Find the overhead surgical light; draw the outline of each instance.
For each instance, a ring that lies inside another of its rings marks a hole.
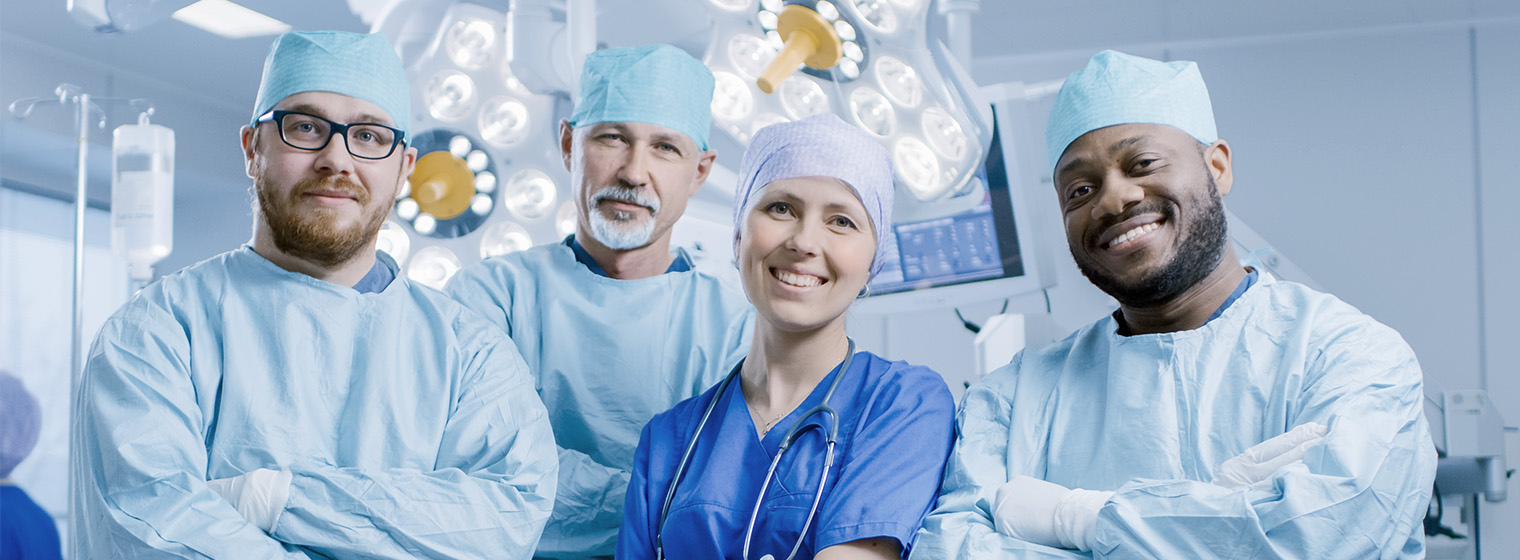
[[[942,107],[935,105],[925,109],[922,118],[922,126],[929,144],[941,155],[952,161],[958,161],[964,159],[969,151],[969,139],[958,122],[946,111]]]
[[[430,116],[442,121],[457,121],[469,114],[474,109],[476,102],[475,83],[466,75],[457,71],[447,70],[435,74],[427,83],[424,90],[424,96]]]
[[[480,257],[484,259],[532,248],[533,242],[526,229],[519,224],[512,222],[498,222],[483,230],[480,248]]]
[[[816,82],[803,76],[794,75],[783,82],[780,93],[782,105],[793,118],[800,119],[819,114],[827,113],[831,110],[828,96]]]
[[[406,65],[414,106],[409,144],[418,150],[417,167],[408,179],[410,186],[395,204],[392,219],[409,238],[413,254],[408,270],[436,282],[445,275],[426,271],[441,264],[417,263],[427,248],[446,250],[455,268],[475,262],[485,248],[502,246],[496,226],[511,223],[525,234],[515,239],[550,239],[558,232],[551,214],[568,195],[560,192],[569,181],[558,152],[558,121],[568,116],[569,104],[562,101],[563,90],[531,92],[525,82],[542,89],[564,70],[558,58],[550,65],[551,53],[563,53],[563,46],[555,46],[554,14],[524,11],[514,25],[506,13],[475,3],[446,1],[411,10],[393,10],[374,24],[374,31],[382,31],[392,38]]]
[[[897,18],[890,4],[885,0],[853,0],[854,9],[861,16],[862,20],[872,26],[877,30],[886,33],[891,33],[897,30]]]
[[[556,201],[557,188],[553,180],[545,173],[536,169],[526,169],[516,173],[508,180],[503,193],[503,201],[510,212],[526,220],[536,220],[545,216]]]
[[[758,80],[746,84],[747,98],[732,84],[718,86],[722,100],[714,98],[714,125],[744,146],[758,127],[785,119],[798,119],[825,112],[836,113],[880,139],[894,159],[897,183],[913,202],[931,203],[984,188],[973,180],[991,137],[991,124],[972,97],[970,77],[954,68],[947,51],[927,38],[930,3],[920,0],[761,0],[749,10],[733,10],[740,2],[708,10],[716,28],[705,61],[714,72],[750,78],[761,61],[771,61]],[[730,120],[736,100],[750,100],[743,113],[749,127]],[[761,48],[759,36],[763,34],[769,50]],[[804,60],[815,55],[825,60]]]
[[[572,234],[576,232],[577,212],[573,201],[564,202],[556,213],[555,222],[557,232],[561,238]]]
[[[939,161],[924,142],[912,136],[906,136],[898,140],[892,149],[893,165],[903,183],[915,197],[922,199],[934,194],[940,189],[940,168]]]
[[[868,86],[860,86],[851,92],[849,103],[852,115],[861,127],[872,134],[881,137],[893,135],[897,122],[896,115],[891,105],[881,93]]]
[[[715,80],[713,99],[711,105],[713,116],[725,121],[737,121],[746,117],[754,110],[754,100],[746,81],[731,73],[719,71],[713,72]]]
[[[915,107],[921,102],[923,91],[923,85],[916,72],[912,67],[898,59],[887,55],[878,56],[875,63],[875,69],[879,84],[888,97],[904,107],[911,108]]]
[[[531,121],[526,105],[516,98],[503,96],[489,100],[481,111],[478,125],[483,139],[488,143],[498,147],[509,147],[527,138]]]
[[[477,70],[484,67],[493,57],[500,34],[495,26],[485,20],[477,18],[466,18],[453,22],[445,33],[444,44],[448,57],[459,67],[470,70]]]
[[[412,280],[436,289],[443,289],[449,279],[461,269],[460,259],[451,251],[446,248],[434,245],[421,248],[416,252],[407,268],[407,277]]]
[[[777,53],[776,49],[765,39],[754,35],[741,33],[733,36],[728,43],[729,60],[742,73],[751,79],[758,78],[775,57]]]
[[[410,238],[400,224],[387,220],[383,223],[377,239],[377,250],[385,252],[393,258],[399,265],[403,266],[410,254]]]
[[[399,219],[412,225],[414,231],[422,235],[441,238],[454,238],[467,235],[485,223],[495,206],[492,194],[497,184],[493,159],[480,145],[459,131],[438,129],[419,133],[412,141],[420,154],[413,171],[407,179],[406,194],[396,201],[395,212]]]

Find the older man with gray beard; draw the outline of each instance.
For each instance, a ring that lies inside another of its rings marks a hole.
[[[614,549],[635,450],[642,428],[653,416],[715,384],[747,351],[753,313],[743,295],[707,273],[694,270],[686,252],[670,249],[671,228],[705,180],[717,154],[707,148],[714,77],[702,63],[673,46],[657,45],[596,51],[586,58],[574,114],[561,125],[560,147],[573,184],[578,215],[576,233],[561,242],[489,259],[455,276],[447,291],[506,330],[526,359],[549,411],[561,459],[559,495],[537,555],[552,558],[611,557]]]

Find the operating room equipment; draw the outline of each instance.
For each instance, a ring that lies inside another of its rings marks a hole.
[[[838,434],[838,413],[828,403],[853,361],[856,347],[854,340],[849,339],[847,355],[820,404],[804,413],[786,433],[771,462],[746,526],[742,558],[748,560],[751,540],[755,523],[769,486],[780,461],[797,437],[811,428],[824,430],[819,424],[808,424],[807,419],[818,414],[825,414],[831,421],[822,435],[826,442],[826,450],[819,482],[814,494],[810,511],[799,533],[798,539],[786,560],[794,558],[806,537],[808,528],[817,512],[834,457],[834,450]],[[673,479],[664,499],[655,532],[656,558],[664,560],[663,536],[664,522],[702,431],[721,397],[739,375],[743,365],[742,359],[720,385],[705,410],[679,462]]]
[[[173,247],[174,173],[175,134],[168,127],[149,123],[150,110],[142,113],[137,124],[120,126],[113,132],[113,158],[111,215],[112,247],[114,252],[128,261],[130,278],[139,289],[153,278],[152,266],[171,252]]]
[[[419,278],[452,268],[438,259],[466,266],[484,257],[562,239],[574,229],[572,193],[557,147],[557,124],[568,116],[578,65],[593,47],[673,42],[711,67],[718,83],[711,107],[718,163],[683,222],[727,224],[724,215],[703,215],[704,207],[728,208],[734,185],[725,181],[754,132],[766,125],[830,111],[870,133],[890,151],[903,201],[898,210],[922,217],[982,196],[976,172],[991,136],[991,117],[977,100],[974,83],[929,29],[934,7],[929,0],[800,0],[660,0],[636,3],[598,3],[592,0],[519,0],[481,4],[435,0],[396,0],[363,9],[373,30],[386,32],[398,48],[414,85],[414,131],[420,158],[442,151],[452,167],[468,167],[469,173],[438,174],[436,160],[420,166],[394,208],[392,236],[408,236],[409,255],[396,255],[407,274]],[[838,45],[834,59],[778,77],[773,94],[764,94],[755,81],[786,47],[780,28],[781,12],[806,15],[812,33]],[[602,26],[599,37],[597,22],[628,19],[630,12],[663,14],[659,30],[636,26]],[[429,202],[434,193],[450,193],[449,200],[470,202],[440,206]],[[699,257],[706,252],[682,245]]]
[[[1461,558],[1469,541],[1481,559],[1480,503],[1477,498],[1480,494],[1487,503],[1506,502],[1513,469],[1507,467],[1505,433],[1516,429],[1506,426],[1486,390],[1466,390],[1428,391],[1425,400],[1426,415],[1430,419],[1432,435],[1439,455],[1431,514],[1427,518],[1427,538],[1431,546],[1430,558]],[[1469,540],[1441,525],[1449,520],[1445,514],[1445,506],[1448,501],[1458,504],[1459,520],[1468,526]]]
[[[141,98],[93,97],[77,85],[61,84],[55,88],[53,97],[34,97],[17,100],[9,105],[9,112],[18,119],[26,119],[38,105],[74,105],[77,143],[74,231],[74,255],[72,288],[72,333],[70,371],[71,380],[70,403],[74,401],[83,365],[83,305],[84,247],[85,211],[87,200],[89,132],[92,124],[97,128],[104,128],[107,121],[105,112],[98,104],[111,102],[126,103],[147,115],[153,111],[152,104]],[[98,120],[91,119],[98,114]],[[172,174],[172,166],[168,171]]]

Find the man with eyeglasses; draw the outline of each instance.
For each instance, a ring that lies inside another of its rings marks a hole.
[[[408,282],[392,259],[375,251],[377,232],[417,155],[406,143],[410,103],[401,61],[383,36],[333,32],[292,32],[277,39],[266,62],[252,122],[241,130],[242,147],[256,196],[253,242],[183,270],[144,289],[106,322],[89,354],[72,427],[72,558],[526,558],[532,554],[552,507],[558,466],[547,415],[519,353],[501,331],[439,292]]]

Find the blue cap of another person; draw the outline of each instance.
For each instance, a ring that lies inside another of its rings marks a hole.
[[[734,216],[736,249],[746,223],[746,217],[760,199],[758,192],[770,183],[786,179],[815,176],[836,178],[847,184],[862,202],[876,236],[877,249],[869,271],[872,279],[880,272],[890,257],[894,181],[891,161],[887,149],[861,129],[848,124],[831,112],[796,121],[771,125],[756,132],[742,159],[735,196]]]
[[[640,122],[662,126],[687,134],[703,151],[707,150],[711,118],[711,104],[715,81],[712,73],[704,64],[681,49],[668,45],[641,46],[598,50],[588,55],[584,62],[575,109],[569,121],[572,128],[603,122]]]
[[[1162,124],[1177,128],[1206,144],[1215,142],[1218,138],[1208,91],[1195,63],[1190,61],[1163,62],[1108,50],[1093,56],[1086,67],[1070,74],[1057,94],[1046,131],[1047,156],[1052,170],[1070,144],[1089,131],[1121,124]]]
[[[386,37],[380,33],[369,34],[335,31],[298,31],[283,34],[275,40],[266,59],[252,119],[257,120],[285,98],[298,93],[317,91],[338,93],[371,102],[381,108],[394,122],[394,127],[409,131],[411,107],[408,82],[400,58]]]

